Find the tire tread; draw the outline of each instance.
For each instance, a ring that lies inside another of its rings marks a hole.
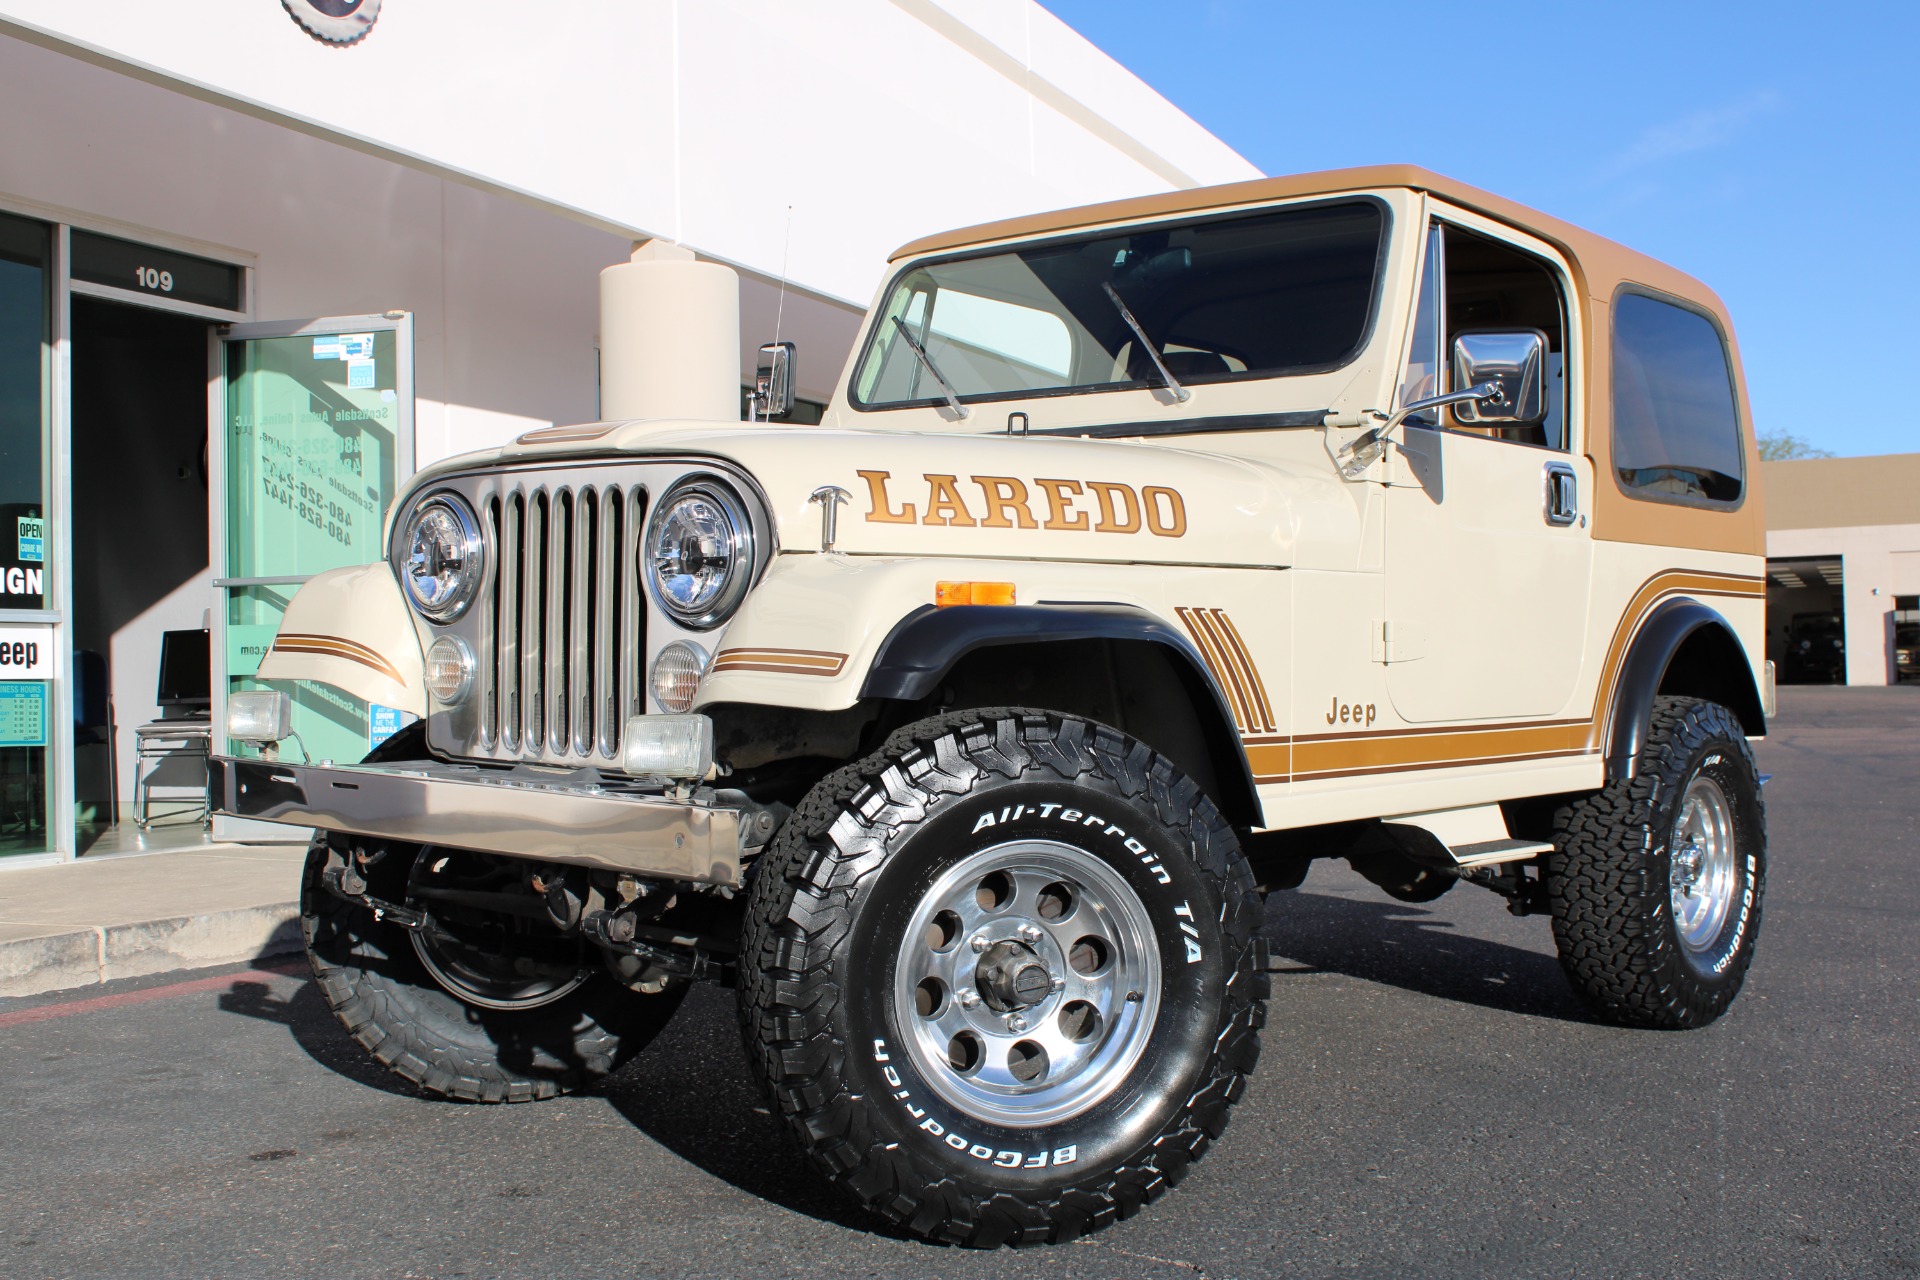
[[[1268,981],[1260,899],[1232,832],[1210,800],[1165,758],[1108,728],[1054,713],[1014,708],[983,708],[936,716],[897,730],[875,753],[829,774],[808,794],[780,830],[759,864],[742,935],[740,1007],[743,1038],[777,1112],[822,1174],[886,1220],[931,1240],[984,1248],[1066,1241],[1130,1216],[1179,1181],[1221,1133],[1257,1059]],[[848,1049],[831,1030],[840,987],[833,967],[837,943],[852,927],[857,886],[884,864],[883,834],[922,815],[935,795],[963,795],[987,771],[1012,779],[1037,766],[1067,781],[1098,775],[1189,836],[1190,857],[1221,886],[1223,935],[1233,949],[1222,1028],[1192,1093],[1140,1153],[1095,1180],[1067,1185],[1044,1199],[1001,1192],[977,1197],[952,1178],[923,1179],[911,1155],[872,1134],[841,1070]]]
[[[1760,901],[1764,878],[1764,813],[1757,783],[1751,789],[1761,856],[1745,947],[1723,982],[1704,984],[1691,976],[1668,929],[1665,882],[1652,861],[1661,854],[1672,792],[1685,783],[1690,762],[1715,741],[1734,752],[1748,779],[1758,778],[1741,724],[1726,707],[1695,699],[1663,696],[1655,699],[1650,730],[1634,775],[1559,809],[1554,820],[1555,853],[1548,858],[1546,883],[1555,939],[1562,966],[1574,988],[1595,1013],[1622,1026],[1683,1030],[1706,1025],[1724,1013],[1742,985],[1760,923]]]

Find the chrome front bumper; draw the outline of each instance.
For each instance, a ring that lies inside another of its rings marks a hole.
[[[209,762],[210,807],[223,815],[668,879],[731,886],[742,885],[743,810],[538,776],[421,761],[372,766],[321,766],[215,756]]]

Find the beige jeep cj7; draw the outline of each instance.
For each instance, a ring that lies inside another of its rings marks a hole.
[[[1467,883],[1549,918],[1569,980],[1599,1018],[1641,1027],[1698,1028],[1727,1011],[1749,965],[1760,920],[1767,834],[1749,739],[1765,732],[1763,534],[1753,434],[1730,322],[1714,294],[1674,269],[1508,201],[1411,167],[1378,167],[1191,190],[970,228],[901,249],[821,423],[789,425],[791,347],[769,346],[752,422],[737,421],[732,274],[656,244],[606,274],[602,331],[611,422],[547,430],[419,473],[390,513],[387,564],[323,575],[298,592],[253,691],[226,699],[233,753],[212,763],[218,810],[317,829],[303,889],[311,964],[342,1023],[383,1063],[431,1092],[480,1102],[544,1099],[615,1070],[659,1032],[695,979],[736,985],[750,1062],[819,1171],[880,1215],[931,1238],[980,1245],[1062,1240],[1130,1214],[1181,1178],[1222,1132],[1268,1021],[1262,896],[1299,885],[1313,858],[1342,858],[1391,896],[1418,903]],[[417,718],[360,764],[294,762],[289,703],[316,684]]]

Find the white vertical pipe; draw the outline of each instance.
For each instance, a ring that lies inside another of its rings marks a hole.
[[[600,274],[601,418],[609,421],[674,418],[738,421],[741,417],[739,280],[733,268],[696,260],[690,250],[655,239],[637,246],[629,262],[604,269]]]

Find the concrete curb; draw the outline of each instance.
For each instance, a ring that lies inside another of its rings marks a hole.
[[[0,997],[27,996],[103,983],[121,978],[231,964],[298,951],[303,947],[297,903],[287,902],[118,925],[96,926],[0,943]]]

